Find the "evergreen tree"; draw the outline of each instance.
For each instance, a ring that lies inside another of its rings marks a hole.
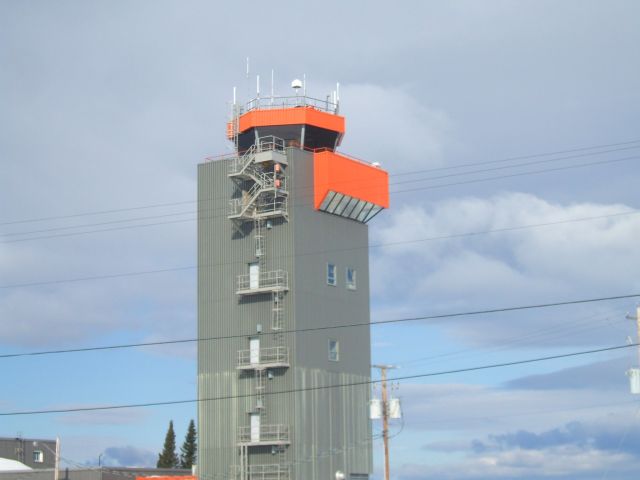
[[[159,455],[157,466],[159,468],[176,468],[179,464],[179,460],[176,451],[175,434],[172,421],[170,421],[168,430],[165,438],[163,450]]]
[[[196,432],[195,424],[193,418],[189,424],[184,443],[181,448],[181,456],[180,467],[185,469],[189,469],[195,464],[196,460],[197,445]]]

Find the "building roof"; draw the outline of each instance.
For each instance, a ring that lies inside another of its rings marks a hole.
[[[21,471],[31,471],[31,468],[18,461],[4,458],[0,458],[0,472]]]
[[[35,441],[38,442],[54,442],[57,440],[53,439],[32,438],[22,437],[6,437],[0,436],[0,440],[18,441],[31,442]]]

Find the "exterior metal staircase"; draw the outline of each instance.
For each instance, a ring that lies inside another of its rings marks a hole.
[[[275,137],[264,137],[241,155],[231,160],[228,169],[228,176],[241,192],[241,197],[230,200],[228,217],[240,231],[247,222],[253,222],[254,249],[256,262],[252,263],[247,274],[241,274],[237,276],[236,292],[239,296],[271,294],[271,330],[281,332],[285,326],[284,297],[289,288],[288,272],[282,269],[267,270],[267,232],[272,226],[269,222],[278,216],[288,221],[288,201],[287,178],[285,174],[286,158],[284,151],[284,141]],[[273,336],[275,347],[238,350],[237,370],[250,373],[254,400],[250,409],[251,425],[238,425],[237,442],[240,458],[235,470],[238,480],[290,480],[290,467],[286,462],[286,450],[290,442],[290,426],[267,423],[265,395],[269,380],[272,376],[271,370],[289,368],[289,352],[283,333]],[[271,446],[277,463],[263,465],[250,464],[252,447]]]

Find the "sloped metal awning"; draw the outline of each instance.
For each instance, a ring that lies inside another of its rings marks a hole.
[[[382,206],[344,194],[330,190],[321,204],[318,209],[325,212],[341,216],[364,223],[366,223],[383,210]]]

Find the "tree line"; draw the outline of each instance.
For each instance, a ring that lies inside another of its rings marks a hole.
[[[197,438],[194,420],[192,419],[189,424],[182,447],[180,449],[180,456],[176,452],[176,438],[172,420],[171,420],[166,434],[162,452],[158,455],[157,468],[177,468],[190,469],[196,464],[197,448]]]

